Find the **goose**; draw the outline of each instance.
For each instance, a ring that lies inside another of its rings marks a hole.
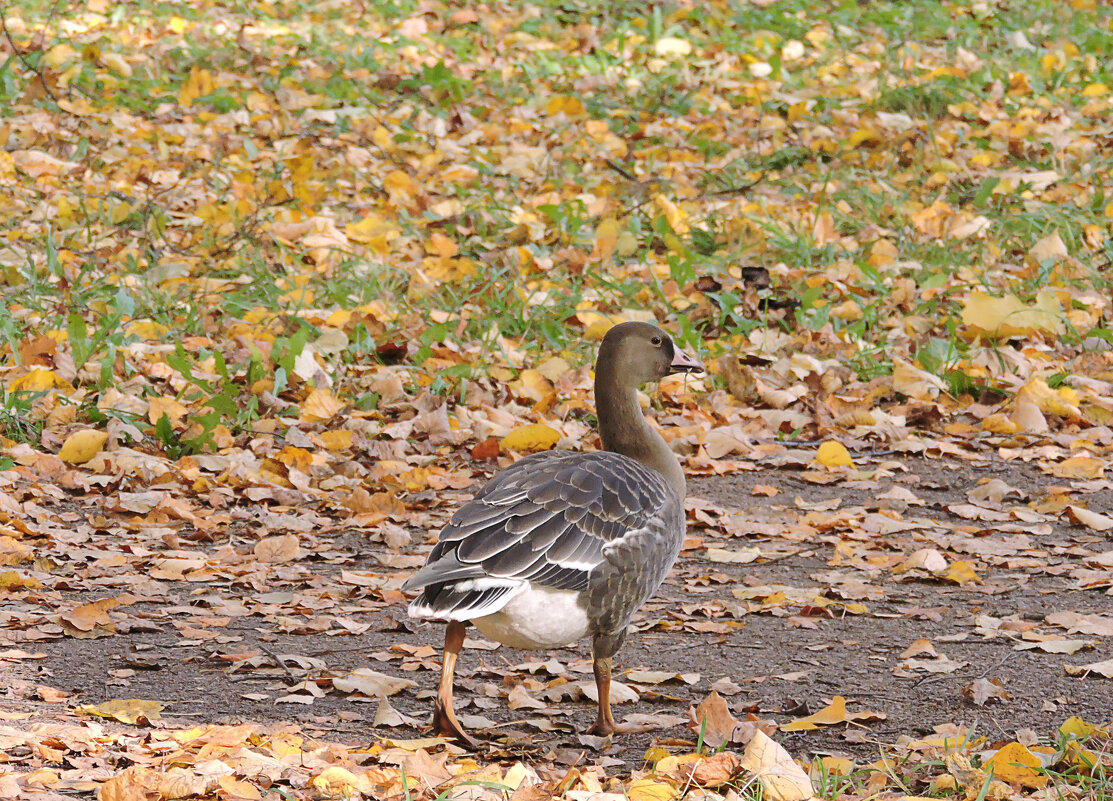
[[[674,373],[703,372],[701,363],[674,345],[666,331],[646,322],[627,322],[612,327],[602,339],[596,364],[594,388],[599,432],[604,450],[597,452],[545,451],[524,457],[494,477],[449,520],[423,565],[403,585],[403,590],[421,590],[408,607],[409,616],[447,621],[442,672],[433,712],[434,731],[473,746],[477,743],[462,729],[453,707],[453,674],[469,622],[488,638],[511,647],[536,650],[563,647],[590,635],[598,705],[597,719],[586,733],[605,737],[619,731],[609,707],[612,659],[624,641],[633,615],[659,588],[677,558],[685,533],[685,476],[675,454],[644,417],[636,394],[640,386]]]

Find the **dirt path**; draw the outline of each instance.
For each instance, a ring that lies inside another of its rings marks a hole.
[[[1054,509],[1065,483],[1021,463],[956,463],[903,458],[869,479],[822,485],[802,471],[782,468],[691,480],[691,541],[660,597],[646,608],[621,655],[622,668],[685,674],[686,680],[635,676],[639,701],[618,706],[617,714],[658,715],[656,730],[618,738],[603,756],[637,766],[649,745],[693,738],[680,722],[717,682],[736,716],[789,722],[844,696],[850,713],[879,712],[852,723],[785,735],[793,754],[876,755],[878,747],[952,726],[994,739],[1014,737],[1023,728],[1047,738],[1072,714],[1093,722],[1108,721],[1113,705],[1113,681],[1067,675],[1065,667],[1112,659],[1113,571],[1092,557],[1111,549],[1106,535],[1067,523]],[[0,658],[0,685],[8,716],[47,720],[74,706],[121,698],[158,699],[171,723],[294,720],[309,731],[352,742],[420,734],[413,725],[375,726],[377,701],[328,690],[332,679],[364,666],[417,682],[389,700],[397,714],[425,719],[437,674],[439,627],[406,621],[397,586],[427,548],[420,533],[399,553],[344,529],[303,535],[303,558],[239,575],[229,546],[243,550],[252,533],[172,548],[149,538],[113,539],[92,527],[87,540],[67,550],[71,568],[39,591],[0,596],[0,649],[21,649],[33,656]],[[591,680],[586,645],[537,655],[505,649],[466,651],[459,677],[460,712],[512,752],[572,759],[585,747],[575,734],[592,720],[592,702],[564,685]],[[115,630],[76,631],[59,616],[77,605],[130,592],[110,613]],[[933,549],[949,563],[966,562],[978,577],[961,584],[900,566],[921,549]],[[227,567],[172,581],[160,549]],[[1092,483],[1076,485],[1071,501],[1108,513],[1112,496]],[[977,705],[962,693],[978,679],[997,680],[1009,697]],[[1015,488],[1004,499],[971,502],[967,493],[995,477]],[[145,552],[156,567],[139,579],[113,566]],[[1045,653],[1041,648],[1070,649],[1063,641],[1083,641],[1079,653]],[[1103,617],[1046,620],[1055,611]],[[43,685],[70,695],[45,703]],[[753,493],[757,484],[780,489],[774,497]],[[742,563],[712,560],[720,548]],[[919,638],[922,653],[901,657]],[[511,711],[506,696],[528,703]],[[1071,619],[1084,633],[1067,634]]]

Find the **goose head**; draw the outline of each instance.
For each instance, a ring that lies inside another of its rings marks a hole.
[[[642,322],[627,322],[615,326],[608,331],[601,344],[597,368],[597,381],[635,387],[652,382],[656,382],[669,375],[679,373],[704,372],[703,364],[676,346],[670,336],[657,326]]]

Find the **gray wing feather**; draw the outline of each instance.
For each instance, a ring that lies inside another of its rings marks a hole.
[[[520,582],[556,589],[588,590],[589,595],[599,595],[597,574],[615,580],[617,572],[626,572],[621,584],[619,617],[627,618],[657,587],[674,560],[683,529],[681,506],[660,473],[611,451],[586,454],[550,451],[526,457],[491,479],[472,500],[459,509],[441,533],[425,564],[402,587],[424,590],[413,606],[465,620],[469,608],[491,612],[492,588],[482,585],[474,588],[459,583],[474,579],[506,580],[499,592],[508,593]],[[662,570],[637,565],[637,558],[648,557],[651,542],[659,543],[657,550],[673,551]]]

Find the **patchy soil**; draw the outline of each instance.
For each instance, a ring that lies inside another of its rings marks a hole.
[[[719,679],[734,714],[786,722],[816,711],[841,694],[850,711],[879,713],[863,721],[781,736],[792,754],[876,755],[879,747],[951,726],[996,739],[1013,739],[1020,728],[1048,738],[1072,714],[1094,722],[1108,721],[1113,704],[1113,681],[1068,675],[1064,667],[1113,659],[1113,637],[1069,633],[1044,619],[1055,611],[1113,613],[1112,572],[1087,569],[1085,559],[1110,549],[1106,535],[1069,524],[1051,511],[1062,481],[1020,462],[945,462],[906,458],[874,470],[874,478],[822,486],[801,471],[782,467],[691,480],[691,542],[657,600],[646,607],[619,658],[623,669],[641,668],[699,677],[637,685],[641,699],[615,708],[619,718],[631,713],[685,717]],[[412,679],[417,685],[389,699],[393,711],[425,720],[438,669],[440,626],[406,621],[397,585],[428,547],[420,534],[399,553],[347,530],[312,534],[314,545],[294,564],[274,565],[267,578],[220,576],[200,582],[145,579],[132,586],[103,573],[104,592],[67,590],[66,582],[0,604],[0,646],[46,657],[0,657],[0,682],[8,719],[33,715],[19,726],[61,714],[66,708],[118,698],[158,699],[171,723],[295,720],[308,732],[352,742],[420,736],[412,725],[374,726],[378,701],[329,691],[329,679],[363,666]],[[506,694],[518,682],[536,699],[553,680],[590,681],[587,643],[539,655],[506,648],[466,650],[458,676],[459,712],[479,718],[480,733],[513,753],[576,760],[586,745],[575,735],[594,719],[590,700],[538,700],[535,708],[508,709]],[[136,596],[105,637],[62,636],[41,607],[67,608],[126,590]],[[691,731],[674,723],[650,731],[617,737],[604,755],[637,767],[653,743],[690,751]],[[925,547],[972,566],[978,578],[963,583],[893,566]],[[977,506],[998,521],[970,520],[968,492],[994,477],[1014,488],[1006,499]],[[998,680],[1010,697],[976,706],[962,691],[977,679]],[[1092,511],[1110,511],[1111,495],[1092,481],[1075,484],[1071,502],[1084,498]],[[1018,649],[1048,638],[1086,642],[1074,655]],[[748,563],[710,561],[708,547],[740,552],[756,546],[763,554]],[[112,545],[94,534],[86,544],[100,561],[111,557]],[[233,539],[190,546],[198,556],[226,551]],[[793,602],[793,592],[813,587],[828,605]],[[43,703],[41,685],[70,694],[56,703]],[[930,641],[929,652],[901,657],[920,637]],[[777,487],[776,496],[755,495],[755,486]]]

